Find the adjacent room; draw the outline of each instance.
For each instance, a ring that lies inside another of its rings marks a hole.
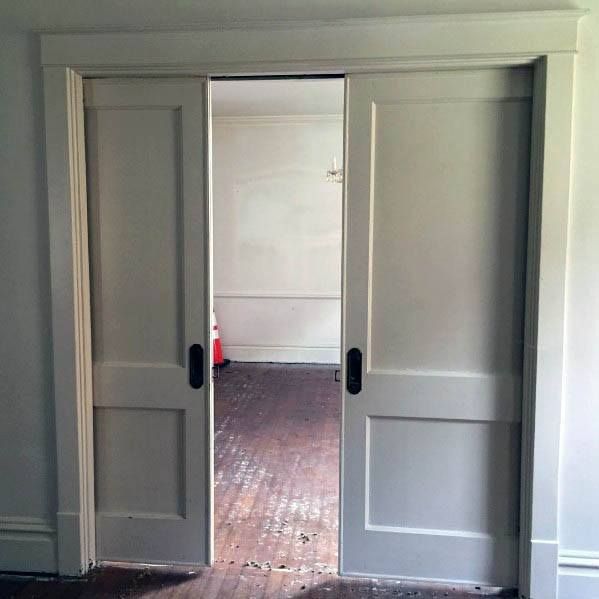
[[[241,568],[302,574],[316,572],[332,574],[337,571],[340,404],[339,361],[340,357],[343,121],[343,78],[223,79],[212,83],[214,305],[221,346],[215,351],[215,565],[235,571]]]

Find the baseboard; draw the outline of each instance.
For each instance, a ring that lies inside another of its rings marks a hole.
[[[599,552],[581,551],[565,551],[559,554],[558,585],[558,599],[599,599]]]
[[[11,517],[0,517],[0,571],[56,573],[57,569],[56,529],[53,523],[41,518]]]
[[[340,349],[337,347],[315,347],[271,346],[229,345],[224,345],[223,351],[226,358],[233,361],[246,362],[265,362],[300,363],[340,364]]]

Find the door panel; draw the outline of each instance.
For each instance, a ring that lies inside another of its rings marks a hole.
[[[514,266],[522,255],[524,213],[516,203],[503,200],[515,196],[513,173],[517,173],[519,164],[528,164],[527,156],[517,151],[504,152],[507,147],[519,149],[520,126],[504,127],[504,123],[519,125],[529,109],[520,102],[462,102],[406,105],[376,105],[373,154],[376,199],[373,203],[371,339],[370,363],[373,369],[421,369],[484,372],[511,371],[514,364],[521,364],[521,347],[512,343],[514,332],[519,335],[522,328],[521,310],[513,305],[521,299],[513,285]],[[399,340],[410,339],[410,343],[395,343]],[[434,235],[423,234],[423,230],[434,231]],[[378,198],[396,198],[390,202]]]
[[[84,91],[85,100],[91,276],[97,553],[99,560],[198,564],[210,562],[210,511],[211,467],[210,444],[210,310],[209,267],[206,239],[208,232],[205,175],[207,144],[207,90],[205,80],[122,80],[87,80]],[[197,342],[206,348],[204,387],[193,390],[189,383],[188,347]]]
[[[516,481],[510,475],[518,468],[519,431],[517,426],[505,426],[501,423],[474,421],[370,417],[368,423],[371,442],[368,476],[370,525],[453,531],[467,530],[478,533],[499,534],[506,530],[514,534],[515,514],[518,508]],[[493,498],[505,493],[506,499],[493,508],[489,505]],[[389,455],[393,455],[395,476],[388,477]]]
[[[183,322],[184,290],[178,282],[181,277],[181,253],[180,208],[177,148],[180,138],[178,110],[113,108],[108,110],[98,109],[87,111],[88,140],[97,142],[97,170],[92,182],[95,186],[91,195],[94,223],[104,224],[93,239],[99,242],[94,245],[98,285],[94,297],[94,356],[99,362],[134,363],[161,363],[181,366],[183,343],[181,326]],[[138,196],[142,201],[130,201]]]
[[[531,75],[527,69],[363,75],[347,77],[347,143],[345,300],[345,352],[356,346],[364,351],[363,388],[358,395],[345,394],[341,563],[343,572],[512,586],[517,585],[520,431],[525,254],[528,199]]]

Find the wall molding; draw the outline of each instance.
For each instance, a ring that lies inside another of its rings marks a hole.
[[[35,517],[0,516],[0,570],[20,572],[56,572],[57,567],[56,526],[52,520]]]
[[[276,290],[270,291],[240,291],[226,291],[214,292],[214,298],[233,299],[285,299],[308,300],[341,300],[341,293],[311,292],[300,292]]]
[[[339,364],[340,359],[340,347],[332,345],[314,346],[265,345],[225,345],[223,347],[224,356],[233,361],[246,362],[304,363]]]
[[[43,83],[45,103],[46,166],[49,212],[52,314],[52,336],[54,345],[63,349],[53,352],[54,396],[57,448],[57,524],[58,568],[61,575],[77,576],[86,572],[95,560],[95,516],[94,509],[91,330],[87,220],[86,174],[82,77],[71,68],[44,69]],[[69,266],[66,270],[62,268],[66,260]]]
[[[558,595],[559,599],[594,599],[599,597],[599,551],[565,550],[559,553],[558,562]]]
[[[558,558],[558,564],[560,569],[597,570],[596,576],[599,576],[599,551],[590,551],[570,550],[566,551],[560,552]]]
[[[9,532],[27,533],[28,532],[35,533],[56,534],[56,529],[55,524],[51,520],[42,518],[34,517],[0,516],[0,535]]]
[[[249,116],[225,115],[213,116],[213,122],[215,126],[262,126],[286,124],[293,125],[298,125],[314,123],[343,123],[343,114],[329,114],[307,115],[299,114],[297,115],[247,115]]]

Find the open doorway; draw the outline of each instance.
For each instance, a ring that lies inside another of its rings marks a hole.
[[[325,78],[213,80],[212,85],[212,148],[214,305],[226,366],[215,366],[214,402],[215,506],[215,566],[298,574],[284,584],[300,584],[303,574],[335,574],[338,562],[339,450],[341,408],[340,357],[343,126],[343,78]]]
[[[526,69],[347,76],[343,352],[348,396],[344,403],[341,571],[344,575],[454,581],[513,588],[517,583],[522,337],[528,183],[531,75]],[[205,177],[210,176],[207,80],[170,78],[166,80],[89,79],[85,88],[93,385],[95,527],[98,561],[194,565],[212,562],[212,456],[210,352],[211,274]],[[216,406],[216,565],[208,585],[240,585],[244,570],[261,577],[268,570],[301,575],[334,572],[337,513],[339,386],[334,379],[337,337],[313,340],[339,318],[341,200],[336,152],[316,139],[328,120],[342,124],[332,111],[306,115],[300,87],[286,93],[287,110],[277,112],[271,103],[276,93],[245,87],[228,102],[233,108],[253,97],[260,98],[255,113],[220,114],[215,98],[215,127],[238,132],[222,149],[215,130],[214,151],[216,309],[223,333],[225,355],[237,363],[218,372]],[[320,288],[307,276],[328,266],[328,287]],[[329,321],[320,304],[334,307]],[[305,140],[307,150],[289,152]],[[310,136],[301,127],[316,124]]]

